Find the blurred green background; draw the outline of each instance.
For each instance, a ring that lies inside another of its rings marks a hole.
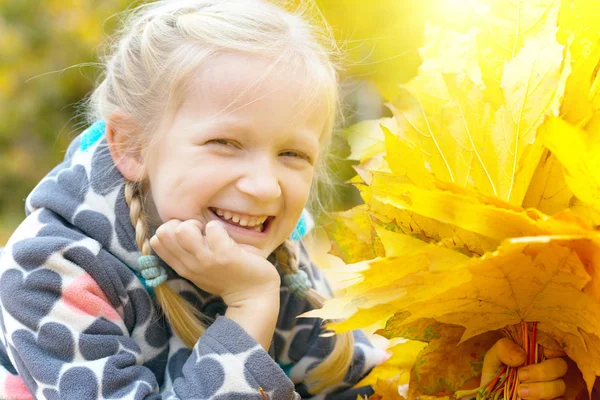
[[[78,104],[91,90],[100,71],[95,62],[107,37],[117,27],[118,13],[139,3],[126,0],[0,0],[0,246],[24,217],[24,199],[40,178],[62,159],[69,142],[86,127],[79,113]],[[383,100],[393,98],[399,84],[407,81],[416,74],[420,60],[417,49],[422,45],[425,20],[454,25],[459,29],[468,25],[471,18],[468,0],[316,0],[346,53],[346,66],[342,84],[349,124],[359,120],[377,118],[384,114]],[[345,163],[335,166],[339,181],[347,179],[353,172]],[[355,201],[350,190],[342,189],[341,204]],[[346,150],[342,142],[334,148],[342,158]]]

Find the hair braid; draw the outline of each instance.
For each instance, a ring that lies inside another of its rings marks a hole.
[[[352,363],[354,347],[354,337],[352,332],[347,332],[335,335],[335,344],[333,350],[325,360],[307,373],[305,380],[305,384],[311,393],[318,393],[327,388],[342,382]],[[293,274],[297,272],[299,268],[297,256],[297,249],[294,241],[288,238],[285,242],[276,249],[275,253],[277,264],[283,274]],[[315,309],[321,309],[326,299],[313,288],[308,291],[306,298]]]
[[[181,297],[168,286],[166,282],[154,288],[154,291],[159,304],[175,333],[184,343],[188,348],[192,348],[206,329],[200,318],[203,315],[193,306]],[[141,198],[142,194],[141,184],[133,182],[126,182],[125,187],[125,199],[130,208],[130,218],[135,230],[136,241],[139,248],[144,256],[152,254],[149,238],[149,229],[146,215]]]

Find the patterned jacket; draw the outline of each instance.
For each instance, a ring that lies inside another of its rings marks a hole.
[[[215,320],[191,350],[173,333],[155,303],[153,294],[131,268],[140,254],[135,244],[134,230],[129,219],[129,209],[124,199],[123,178],[115,168],[104,138],[102,124],[96,123],[73,141],[66,154],[65,160],[48,174],[27,198],[26,208],[28,216],[11,237],[0,257],[0,399],[46,398],[51,399],[246,399],[263,400],[259,386],[270,400],[288,400],[311,397],[303,383],[303,376],[332,350],[332,339],[322,336],[322,320],[296,317],[311,308],[307,302],[290,295],[286,287],[281,287],[281,309],[272,344],[268,353],[238,325],[224,316],[225,306],[221,299],[200,290],[162,263],[169,273],[168,285]],[[358,393],[370,393],[370,388],[351,389],[374,365],[382,361],[382,352],[373,348],[362,334],[357,332],[353,363],[343,384],[313,398],[355,400]],[[328,292],[327,284],[318,269],[309,260],[303,247],[299,252],[300,268],[307,272],[315,289]]]

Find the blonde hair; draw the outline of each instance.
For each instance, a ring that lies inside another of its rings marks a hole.
[[[91,120],[106,119],[116,110],[124,111],[144,132],[133,145],[140,151],[149,143],[161,121],[181,104],[186,82],[210,57],[225,52],[237,52],[264,57],[273,61],[272,67],[282,62],[288,67],[303,72],[307,88],[319,88],[321,97],[326,101],[327,119],[322,138],[323,155],[327,152],[339,107],[337,72],[330,55],[336,54],[335,41],[315,6],[306,1],[299,6],[297,0],[275,4],[262,0],[170,0],[151,3],[139,7],[130,14],[105,60],[105,70],[101,82],[91,96],[89,102],[89,116]],[[157,300],[178,337],[189,347],[193,347],[205,330],[201,314],[165,283],[154,288]],[[341,382],[350,367],[354,345],[352,332],[337,336],[333,351],[321,364],[308,372],[305,382],[309,391],[316,393]],[[130,217],[136,233],[136,240],[143,256],[152,254],[149,239],[150,233],[143,201],[145,191],[142,183],[126,182],[125,196],[130,208]],[[289,239],[275,251],[276,263],[284,274],[296,273],[299,265]],[[311,198],[314,203],[319,203],[319,196],[316,192],[317,182],[327,181],[326,165],[322,156],[316,166]],[[324,299],[312,289],[307,298],[315,308],[322,307]]]

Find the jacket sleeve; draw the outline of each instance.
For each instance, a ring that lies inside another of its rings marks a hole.
[[[302,314],[313,309],[309,303],[290,294],[284,288],[282,292],[281,305],[282,309],[275,337],[276,356],[279,364],[296,386],[297,392],[304,398],[336,400],[356,399],[358,394],[365,395],[373,394],[371,387],[353,388],[372,368],[385,360],[387,356],[383,350],[373,347],[365,335],[360,331],[352,331],[355,341],[353,359],[343,381],[334,387],[330,387],[320,394],[310,393],[304,383],[305,375],[326,358],[332,351],[334,344],[334,337],[324,336],[324,320],[316,318],[297,318]],[[331,298],[331,290],[322,272],[310,260],[304,247],[301,244],[298,251],[299,267],[308,274],[315,289]]]
[[[89,238],[79,238],[77,232],[65,232],[60,236],[32,237],[8,243],[0,259],[0,337],[15,371],[26,387],[38,399],[91,399],[114,398],[149,399],[247,399],[264,400],[259,388],[271,399],[292,400],[298,398],[292,383],[270,356],[237,323],[220,316],[199,340],[193,349],[174,354],[173,340],[180,340],[171,336],[164,320],[160,318],[146,290],[124,264]],[[176,366],[175,359],[182,363]]]

